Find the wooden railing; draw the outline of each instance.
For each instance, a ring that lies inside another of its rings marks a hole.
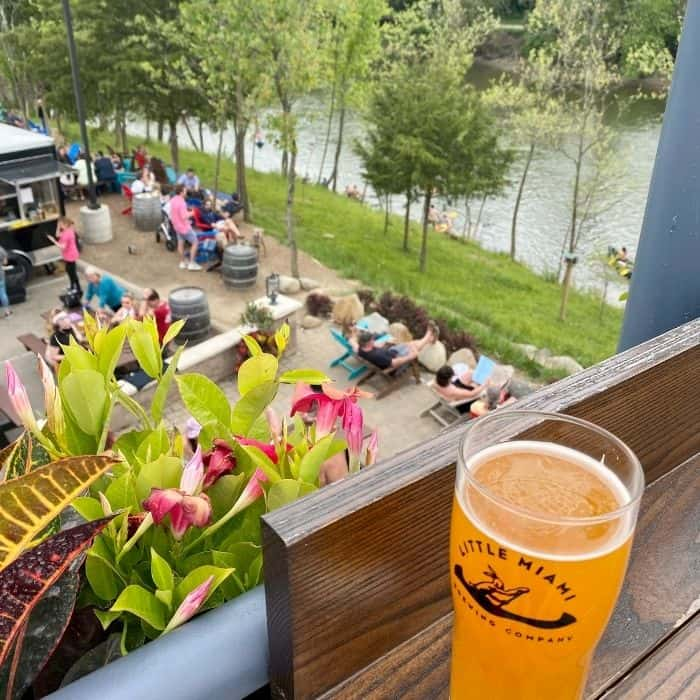
[[[449,520],[458,446],[469,424],[447,429],[438,436],[334,487],[329,487],[263,518],[272,689],[273,698],[447,698],[451,613],[448,572]],[[593,697],[624,692],[631,682],[657,682],[646,674],[660,674],[660,659],[668,666],[680,661],[688,644],[700,645],[699,616],[695,614],[700,599],[700,319],[540,391],[517,404],[520,408],[557,411],[587,419],[613,432],[627,443],[642,461],[647,484],[628,575],[616,612],[599,646],[587,691]],[[685,684],[690,676],[672,677]],[[692,667],[697,675],[699,653]]]

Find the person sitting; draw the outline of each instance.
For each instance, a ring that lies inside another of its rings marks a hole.
[[[61,311],[52,318],[52,326],[53,332],[50,337],[45,352],[45,359],[52,368],[56,370],[64,356],[62,350],[62,346],[68,346],[72,337],[78,343],[82,343],[83,339],[80,333],[72,322],[69,314],[64,311]]]
[[[124,164],[121,155],[112,148],[108,146],[108,148],[110,155],[110,160],[112,161],[113,167],[115,171],[122,171],[124,168]]]
[[[89,186],[88,173],[88,165],[86,156],[82,151],[73,167],[77,170],[77,184],[80,194],[80,199],[84,200]],[[95,184],[97,181],[94,164],[90,164],[92,179]]]
[[[199,213],[201,221],[210,226],[210,229],[215,227],[215,224],[223,218],[214,208],[212,198],[208,197],[203,203],[199,210]]]
[[[408,343],[392,345],[388,343],[377,343],[373,334],[367,331],[361,331],[356,335],[354,330],[349,339],[351,345],[358,356],[382,370],[397,369],[414,361],[422,349],[427,345],[437,341],[437,330],[435,324],[429,323],[426,332],[422,338]]]
[[[154,177],[156,182],[162,186],[170,184],[165,167],[164,162],[160,159],[156,157],[152,157],[150,161],[149,167]]]
[[[346,186],[345,191],[346,197],[357,200],[361,200],[361,194],[356,184]]]
[[[57,151],[57,160],[62,163],[69,165],[72,164],[68,156],[66,146],[60,146]]]
[[[234,191],[231,195],[231,199],[226,202],[221,208],[221,213],[227,212],[233,217],[240,211],[244,208],[240,200],[240,195]]]
[[[133,295],[129,292],[125,292],[122,296],[121,301],[121,305],[120,307],[111,318],[110,323],[113,327],[125,321],[136,318],[136,310]]]
[[[137,166],[139,170],[143,170],[146,165],[148,161],[148,157],[147,152],[143,144],[140,144],[134,152],[133,155],[133,159]]]
[[[162,344],[164,338],[171,324],[171,310],[167,301],[161,299],[157,291],[151,288],[145,288],[143,291],[143,299],[140,305],[138,316],[141,319],[149,316],[154,317],[158,331],[159,340]]]
[[[121,301],[124,294],[125,290],[114,281],[110,276],[101,274],[95,267],[90,266],[85,270],[85,274],[88,281],[88,285],[85,296],[85,303],[88,304],[96,294],[98,298],[98,309],[110,310],[116,312],[121,308]]]
[[[193,168],[188,168],[187,171],[178,178],[177,183],[183,185],[185,188],[185,193],[186,197],[201,199],[203,199],[200,185],[200,181]]]
[[[244,238],[228,211],[224,211],[222,218],[214,223],[213,227],[216,232],[215,236],[217,243],[222,248],[226,247],[229,243],[236,243]]]
[[[450,403],[461,402],[454,407],[461,414],[469,413],[472,405],[484,392],[488,384],[480,385],[472,381],[472,374],[471,369],[457,376],[453,367],[445,365],[436,372],[435,389],[440,396]]]
[[[105,191],[119,192],[119,186],[117,182],[117,177],[112,160],[104,155],[103,151],[98,151],[96,160],[94,164],[96,176],[99,185],[104,186]]]
[[[131,191],[134,196],[152,191],[152,187],[151,183],[150,174],[148,170],[145,168],[138,173],[138,177],[131,185]]]

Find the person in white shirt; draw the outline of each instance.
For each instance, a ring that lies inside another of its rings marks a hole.
[[[88,164],[85,156],[82,152],[73,166],[77,173],[77,185],[79,189],[81,200],[84,200],[87,192],[88,184]],[[90,165],[93,182],[96,183],[97,181],[93,162]]]
[[[151,191],[152,187],[149,181],[148,173],[145,169],[140,172],[138,179],[134,181],[131,185],[131,190],[133,195],[143,194]]]

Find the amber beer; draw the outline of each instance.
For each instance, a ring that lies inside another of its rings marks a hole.
[[[595,458],[559,443],[522,440],[488,446],[473,454],[466,454],[459,468],[452,515],[450,563],[452,596],[455,613],[452,654],[450,700],[481,699],[497,700],[572,699],[581,698],[591,658],[615,605],[627,567],[642,475],[637,462],[632,495],[624,479]]]

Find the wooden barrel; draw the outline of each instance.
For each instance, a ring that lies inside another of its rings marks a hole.
[[[157,229],[161,222],[162,218],[160,196],[156,194],[148,193],[134,195],[132,202],[132,208],[134,223],[138,230],[152,233]]]
[[[205,339],[209,334],[211,324],[209,308],[206,293],[200,287],[185,286],[176,288],[170,292],[169,299],[172,320],[186,319],[186,323],[176,339],[175,343],[182,344],[187,340],[192,344]]]
[[[223,254],[222,273],[223,280],[226,285],[235,288],[246,288],[254,286],[256,282],[258,266],[256,249],[247,245],[232,244],[226,247]]]

